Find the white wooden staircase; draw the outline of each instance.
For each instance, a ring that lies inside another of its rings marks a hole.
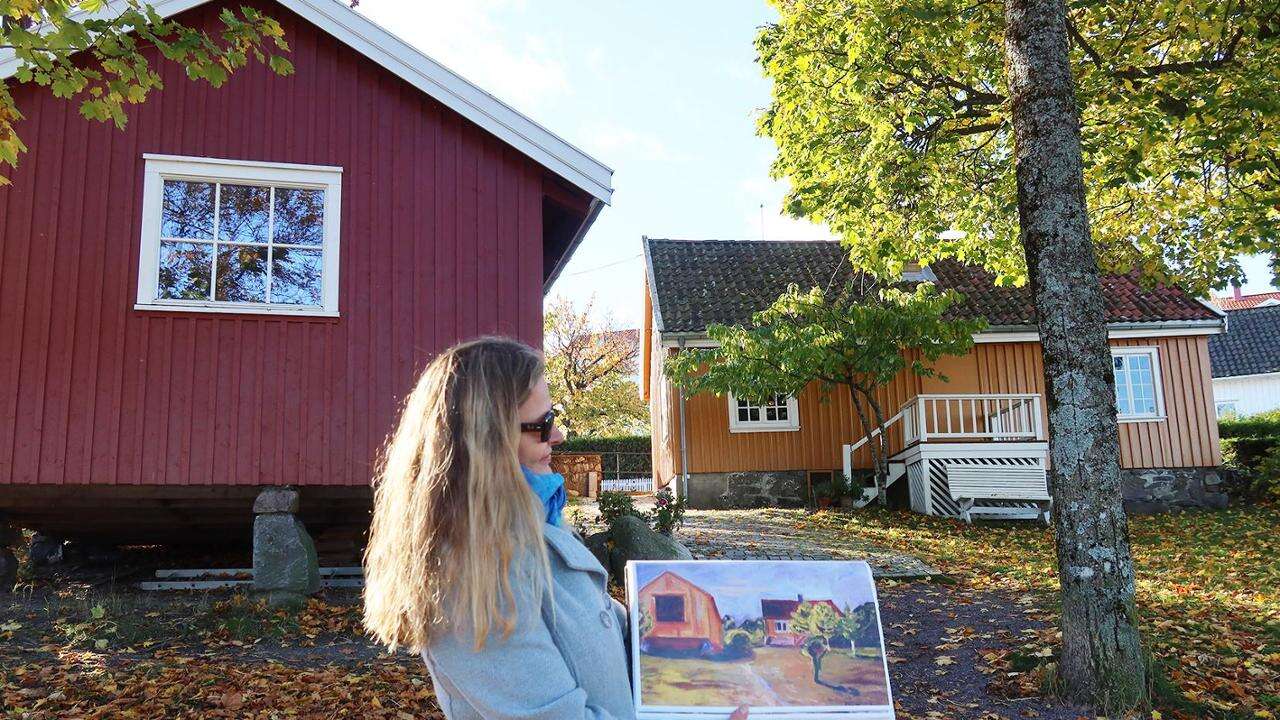
[[[933,394],[914,397],[885,423],[885,431],[901,422],[901,437],[893,437],[886,489],[904,477],[908,479],[912,509],[922,513],[960,518],[969,523],[975,517],[1048,520],[1051,502],[1047,485],[1047,444],[1044,437],[1040,395],[1030,394]],[[852,477],[855,452],[881,432],[877,431],[842,449],[845,476]],[[875,499],[874,488],[860,504],[864,505]]]

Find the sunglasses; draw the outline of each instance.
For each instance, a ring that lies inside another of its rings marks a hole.
[[[551,409],[539,421],[533,422],[521,422],[520,429],[524,432],[535,432],[539,433],[540,441],[544,443],[548,442],[554,429],[557,413],[555,409]]]

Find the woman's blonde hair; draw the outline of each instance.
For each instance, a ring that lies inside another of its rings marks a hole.
[[[544,514],[522,475],[517,452],[520,435],[518,409],[545,371],[541,355],[524,344],[506,338],[486,337],[455,345],[432,360],[405,401],[399,425],[385,447],[374,483],[373,515],[365,557],[364,624],[370,634],[393,651],[400,646],[419,653],[447,626],[471,630],[477,650],[493,630],[507,637],[515,624],[512,582],[529,582],[543,588],[550,574],[541,529]]]

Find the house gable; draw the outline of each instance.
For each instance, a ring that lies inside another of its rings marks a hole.
[[[273,0],[453,110],[509,144],[601,202],[608,203],[612,195],[611,169],[388,31],[342,2],[334,0]],[[157,0],[151,4],[162,17],[168,18],[215,0]],[[10,78],[21,64],[11,49],[0,52],[0,79]],[[80,15],[77,19],[111,16],[113,7],[107,2],[101,11]]]

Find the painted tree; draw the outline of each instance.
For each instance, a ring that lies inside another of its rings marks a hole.
[[[791,179],[790,212],[828,223],[871,268],[884,272],[905,263],[955,256],[996,269],[1002,281],[1030,280],[1041,331],[1048,398],[1052,493],[1063,597],[1061,677],[1070,696],[1110,707],[1141,703],[1147,688],[1134,612],[1132,563],[1121,499],[1113,386],[1098,268],[1175,281],[1198,293],[1240,278],[1239,253],[1274,252],[1280,232],[1280,156],[1275,149],[1280,120],[1280,8],[1272,4],[1163,0],[1065,4],[1060,0],[829,0],[811,3],[775,0],[782,19],[763,29],[757,41],[761,62],[774,83],[774,97],[759,126],[780,147],[775,172]]]
[[[544,318],[544,348],[547,366],[547,378],[553,402],[561,410],[560,421],[569,436],[612,436],[648,432],[648,411],[634,379],[637,370],[639,349],[637,331],[617,330],[610,319],[598,320],[593,318],[591,301],[580,309],[564,298],[547,308]]]
[[[803,602],[797,606],[789,621],[789,631],[804,636],[799,649],[811,660],[813,671],[813,679],[815,683],[822,684],[820,677],[823,660],[831,648],[831,640],[837,635],[841,616],[827,603]]]
[[[879,646],[878,617],[874,603],[866,602],[855,608],[845,606],[836,628],[837,634],[847,640],[850,644],[849,653],[851,657],[857,657],[858,646]]]
[[[126,105],[144,102],[151,91],[164,87],[148,56],[147,49],[154,47],[162,59],[182,65],[189,78],[221,87],[234,71],[254,60],[268,64],[274,71],[285,76],[293,71],[290,61],[275,51],[289,51],[280,24],[251,7],[224,8],[219,16],[222,27],[214,34],[161,17],[149,3],[133,0],[0,0],[0,60],[10,57],[18,63],[13,76],[18,82],[33,82],[50,90],[56,97],[79,101],[81,114],[88,119],[113,122],[121,129],[127,123]],[[14,127],[22,117],[7,83],[0,83],[0,165],[15,167],[26,148]],[[0,184],[8,184],[4,173],[0,171]]]
[[[748,399],[769,398],[775,394],[796,395],[816,381],[825,397],[839,387],[847,393],[871,451],[877,492],[882,503],[886,499],[882,489],[888,473],[889,445],[884,429],[889,416],[882,402],[882,389],[903,371],[922,377],[935,376],[932,363],[944,355],[963,355],[972,348],[972,335],[983,328],[982,321],[949,319],[946,313],[959,297],[953,291],[939,292],[927,281],[914,286],[885,287],[857,273],[842,286],[802,290],[794,285],[768,308],[755,314],[750,326],[709,325],[707,335],[717,346],[704,349],[687,349],[666,361],[665,372],[688,392],[730,393]]]

